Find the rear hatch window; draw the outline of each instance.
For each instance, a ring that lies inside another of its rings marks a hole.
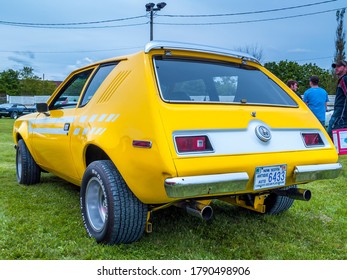
[[[296,107],[297,103],[275,82],[259,69],[254,67],[243,64],[229,63],[180,58],[168,58],[157,55],[154,60],[159,89],[163,100],[167,102],[217,103],[245,104],[260,105],[285,106]]]

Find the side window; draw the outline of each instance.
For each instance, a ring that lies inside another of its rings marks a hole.
[[[111,63],[113,64],[109,64],[101,65],[95,74],[92,78],[91,82],[89,84],[81,102],[80,107],[82,107],[86,105],[93,96],[99,87],[109,74],[115,67],[117,63]]]
[[[82,94],[82,90],[93,70],[94,69],[89,69],[89,70],[79,73],[73,76],[62,89],[60,92],[56,97],[56,98],[50,106],[50,109],[58,109],[75,108],[79,99],[80,95]]]

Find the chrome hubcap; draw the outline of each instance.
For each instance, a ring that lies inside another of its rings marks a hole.
[[[17,163],[16,168],[17,166],[17,180],[20,181],[22,172],[22,160],[21,155],[19,149],[17,151],[17,157],[16,159]]]
[[[94,177],[88,183],[85,196],[87,216],[90,224],[94,230],[98,232],[102,231],[105,226],[105,223],[107,215],[107,203],[102,187],[102,182],[98,179]]]

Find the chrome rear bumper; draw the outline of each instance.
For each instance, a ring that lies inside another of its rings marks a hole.
[[[210,175],[195,176],[181,177],[169,178],[165,180],[165,186],[166,192],[169,197],[188,197],[212,194],[219,194],[231,192],[241,191],[246,189],[246,186],[249,180],[249,175],[245,172],[238,173],[230,173]]]
[[[246,187],[250,179],[246,172],[241,172],[237,173],[231,173],[208,175],[194,176],[167,178],[164,183],[166,192],[169,197],[176,198],[185,198],[197,196],[212,195],[221,195],[225,193],[231,193],[243,191],[246,191]],[[302,183],[316,180],[336,178],[342,169],[342,165],[338,162],[333,164],[325,164],[311,165],[297,166],[295,167],[293,176],[296,183]]]
[[[339,174],[342,169],[342,165],[340,163],[337,163],[333,164],[328,164],[310,165],[296,166],[294,170],[294,175],[296,184],[297,183],[304,182],[308,182],[317,180],[328,179],[332,179],[338,177]]]

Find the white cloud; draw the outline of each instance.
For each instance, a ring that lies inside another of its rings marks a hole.
[[[70,70],[68,71],[72,71],[82,67],[90,64],[94,62],[93,59],[92,59],[88,57],[83,57],[85,58],[80,59],[75,62],[75,64],[69,65],[66,67]]]
[[[311,51],[311,50],[300,48],[294,48],[296,49],[291,49],[287,51],[290,53],[310,53]]]

